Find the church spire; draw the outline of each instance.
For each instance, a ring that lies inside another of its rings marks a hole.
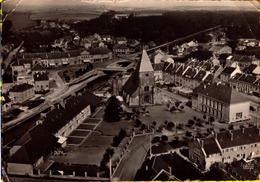
[[[147,72],[154,71],[149,57],[146,51],[147,50],[143,50],[142,56],[140,64],[139,72]]]

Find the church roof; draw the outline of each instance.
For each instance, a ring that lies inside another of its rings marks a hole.
[[[149,57],[146,51],[144,49],[143,51],[140,65],[139,72],[145,72],[154,71]]]

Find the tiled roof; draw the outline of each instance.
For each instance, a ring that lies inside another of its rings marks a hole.
[[[80,96],[72,96],[66,100],[65,107],[64,107],[60,105],[59,107],[57,106],[46,114],[45,122],[44,122],[51,133],[55,133],[70,121],[85,108],[89,105],[93,107],[100,103],[100,99],[87,91]]]
[[[238,80],[244,82],[251,83],[253,83],[257,80],[256,76],[252,75],[247,75],[243,74]]]
[[[102,54],[107,54],[111,52],[108,48],[103,47],[100,47],[96,48],[92,48],[87,51],[89,51],[91,55]]]
[[[214,154],[222,152],[221,151],[214,137],[212,137],[208,138],[201,139],[203,142],[203,148],[206,154],[209,155]]]
[[[37,73],[33,75],[34,79],[34,81],[48,81],[49,79],[48,74],[44,73]]]
[[[252,74],[253,72],[257,67],[257,65],[253,64],[252,64],[248,66],[243,69],[243,72],[247,74]]]
[[[178,69],[177,71],[176,69],[176,75],[182,75],[185,70],[184,66],[180,66]]]
[[[27,84],[28,83],[24,83],[22,84],[16,85],[8,91],[13,92],[22,92],[29,89],[33,88],[33,85]]]
[[[260,137],[259,130],[260,129],[255,126],[253,127],[245,128],[236,130],[221,132],[217,134],[217,138],[221,148],[229,148],[231,147],[244,145],[256,143],[260,142]]]
[[[117,44],[115,45],[114,45],[113,49],[129,49],[126,44]]]
[[[213,82],[214,77],[213,74],[208,74],[207,76],[203,81],[203,83],[208,84],[214,83]]]
[[[143,50],[142,56],[139,69],[139,72],[147,72],[154,71],[149,57],[146,51],[147,50]]]
[[[199,81],[203,81],[202,80],[205,76],[206,75],[206,71],[202,70],[201,70],[195,75],[194,79]]]
[[[232,77],[233,80],[237,80],[244,74],[238,73],[237,73]]]
[[[162,63],[154,64],[154,70],[157,71],[162,71],[163,70],[165,66],[164,67],[165,63],[163,61]]]
[[[224,103],[228,104],[244,102],[250,101],[240,93],[231,87],[231,86],[223,84],[213,83],[214,84],[206,85],[204,89],[200,90],[200,94],[213,98]]]
[[[184,74],[183,76],[187,78],[193,78],[196,74],[197,71],[195,69],[189,68],[188,69]]]
[[[39,64],[35,64],[32,69],[32,70],[37,71],[41,71],[45,70],[44,67]]]
[[[234,72],[236,68],[232,67],[226,67],[226,68],[221,72],[225,74],[229,74],[229,75],[233,73]]]
[[[27,133],[26,133],[24,137],[22,137],[18,143],[22,145],[20,149],[14,153],[8,161],[10,163],[34,164],[35,164],[39,158],[43,156],[47,156],[54,148],[57,143],[57,138],[50,134],[48,130],[41,124],[39,124],[33,128]]]

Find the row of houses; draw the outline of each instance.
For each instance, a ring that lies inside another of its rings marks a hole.
[[[48,158],[54,150],[60,147],[65,147],[67,138],[73,130],[77,128],[86,118],[88,118],[95,109],[100,103],[100,99],[92,94],[88,92],[84,92],[80,95],[72,96],[66,99],[60,103],[51,107],[49,112],[41,114],[41,119],[37,121],[35,126],[33,126],[21,137],[15,143],[9,152],[9,158],[7,161],[7,173],[13,175],[32,175],[34,171],[40,168]]]
[[[193,162],[198,165],[198,167],[204,170],[209,170],[211,165],[218,162],[223,163],[232,163],[233,161],[242,160],[240,159],[249,160],[255,158],[260,157],[260,129],[255,126],[251,127],[234,130],[230,130],[222,132],[215,133],[211,136],[207,138],[200,138],[202,139],[194,138],[189,144],[189,159]]]
[[[71,66],[76,65],[82,65],[91,62],[103,62],[112,59],[112,52],[107,48],[91,48],[93,49],[85,50],[78,50],[66,52],[57,52],[35,53],[23,53],[19,54],[17,60],[11,65],[13,72],[15,71],[20,72],[18,71],[25,70],[30,71],[30,70],[34,65],[38,64],[44,67],[45,68],[54,68],[62,66],[71,65]]]

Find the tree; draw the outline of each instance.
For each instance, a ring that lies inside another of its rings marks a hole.
[[[173,105],[170,109],[170,112],[176,111],[176,107],[174,106]]]
[[[119,100],[115,97],[117,96],[111,96],[108,100],[107,105],[105,110],[104,119],[105,121],[110,122],[116,122],[120,120],[120,116],[121,108]]]
[[[168,137],[166,135],[162,135],[161,138],[161,140],[165,142],[168,141]]]
[[[173,122],[168,122],[167,127],[167,128],[171,130],[174,126],[175,126]]]
[[[154,121],[152,123],[154,127],[158,124],[156,123],[158,122]]]
[[[135,127],[139,127],[142,123],[139,119],[136,119],[135,122]]]
[[[180,109],[183,110],[184,108],[184,106],[180,106]]]
[[[211,123],[215,121],[215,118],[214,117],[210,117],[209,119]]]
[[[196,123],[192,120],[189,120],[188,123],[190,125],[194,125]]]
[[[180,102],[176,102],[175,105],[177,108],[180,106]]]
[[[208,117],[204,114],[203,117],[204,120]]]
[[[158,143],[160,141],[160,137],[158,136],[157,136],[153,138],[151,142],[152,143]]]
[[[233,124],[232,126],[231,124],[228,128],[229,130],[233,130],[234,128]]]
[[[164,124],[167,125],[168,123],[167,119],[166,121],[165,119]]]

